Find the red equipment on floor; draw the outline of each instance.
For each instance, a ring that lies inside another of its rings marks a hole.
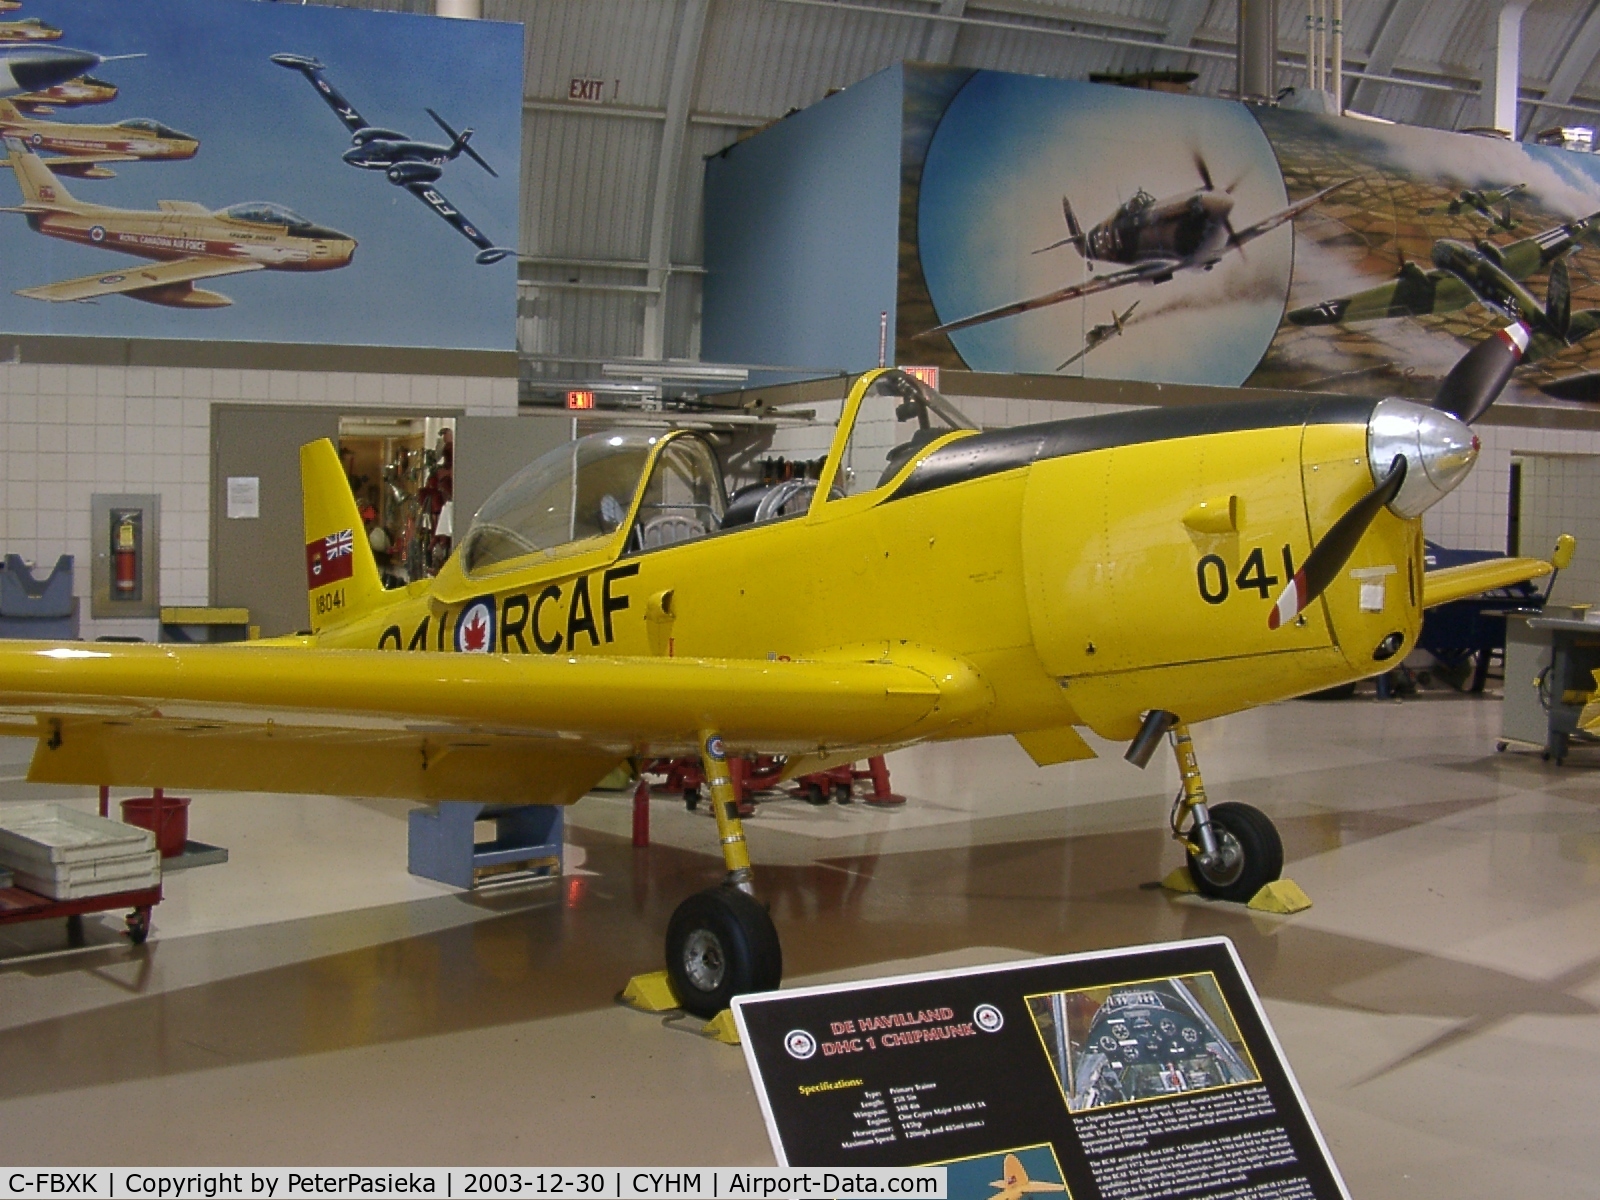
[[[857,783],[870,782],[870,790],[861,797],[871,807],[894,807],[904,804],[907,798],[892,791],[888,768],[882,756],[872,756],[863,771],[851,764],[794,777],[794,789],[783,793],[821,806],[831,798],[843,805],[854,802]],[[702,765],[697,757],[645,760],[633,798],[633,846],[649,846],[649,801],[652,790],[681,794],[688,811],[695,811],[706,792]],[[738,798],[740,818],[754,816],[757,793],[779,789],[778,781],[786,763],[773,756],[730,757],[730,774]],[[648,776],[664,777],[652,785]]]

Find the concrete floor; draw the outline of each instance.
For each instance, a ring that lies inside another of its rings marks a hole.
[[[1316,901],[1309,913],[1274,919],[1145,888],[1180,860],[1161,830],[1176,777],[1168,761],[1138,773],[1110,746],[1101,761],[1037,770],[1009,740],[923,749],[892,757],[895,787],[913,798],[901,812],[767,803],[747,827],[794,983],[1212,934],[1234,938],[1355,1196],[1432,1197],[1491,1194],[1592,1197],[1600,1163],[1600,853],[1600,751],[1576,751],[1564,769],[1494,750],[1498,701],[1427,695],[1403,702],[1295,702],[1213,723],[1195,731],[1212,798],[1249,800],[1278,819],[1292,876]],[[719,876],[711,818],[658,798],[650,851],[628,846],[628,798],[591,796],[569,812],[570,875],[558,882],[469,896],[406,875],[404,803],[226,794],[195,799],[190,835],[231,849],[231,863],[171,875],[146,948],[128,947],[112,920],[90,919],[87,947],[68,950],[59,924],[0,928],[0,1160],[46,1164],[759,1164],[773,1161],[741,1055],[677,1024],[615,1007],[611,997],[630,974],[658,967],[662,929],[675,903]],[[0,738],[0,802],[71,792],[21,784],[28,746]]]

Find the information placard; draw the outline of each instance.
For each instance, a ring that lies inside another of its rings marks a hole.
[[[823,1167],[948,1165],[950,1200],[1016,1200],[1040,1192],[1063,1193],[1072,1200],[1349,1200],[1346,1189],[1230,940],[1215,938],[739,997],[733,1007],[775,1154],[782,1165]]]

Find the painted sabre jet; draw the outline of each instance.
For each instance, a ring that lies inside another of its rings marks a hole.
[[[14,102],[0,99],[0,136],[15,136],[35,151],[44,150],[60,155],[45,161],[54,174],[90,178],[111,178],[115,175],[105,164],[149,160],[173,160],[193,158],[199,147],[199,140],[150,118],[132,118],[108,125],[75,124],[43,120],[22,114]]]
[[[214,211],[189,201],[160,201],[157,211],[121,209],[77,201],[42,162],[15,137],[5,137],[9,160],[22,192],[22,204],[0,210],[22,213],[34,231],[77,244],[119,251],[157,261],[157,265],[116,268],[109,272],[16,291],[20,295],[45,301],[83,301],[116,294],[170,307],[213,308],[232,304],[230,297],[193,286],[196,281],[265,269],[295,271],[329,270],[348,265],[358,244],[346,234],[318,226],[281,205],[253,201]]]
[[[116,99],[119,90],[117,85],[87,74],[79,74],[59,83],[15,95],[14,99],[19,108],[32,115],[52,114],[57,108],[66,108],[106,103]],[[68,50],[61,53],[76,53]]]
[[[513,255],[515,250],[496,246],[434,187],[446,164],[464,153],[495,178],[498,174],[469,144],[473,131],[470,127],[457,133],[432,108],[424,109],[452,140],[444,145],[415,140],[402,133],[370,124],[326,78],[324,64],[312,57],[281,52],[270,57],[275,64],[302,73],[351,134],[352,147],[342,155],[344,162],[357,168],[383,171],[390,182],[410,192],[480,249],[474,261],[486,266]]]
[[[1458,216],[1465,211],[1474,211],[1489,221],[1491,227],[1510,231],[1519,224],[1511,216],[1510,200],[1514,196],[1526,190],[1527,184],[1518,184],[1491,190],[1464,189],[1444,207],[1435,206],[1418,208],[1419,215],[1431,215],[1442,211],[1451,216]],[[1493,206],[1498,204],[1503,206],[1498,213]]]
[[[56,41],[62,37],[62,30],[45,23],[38,18],[27,18],[14,21],[0,21],[0,42],[23,42]]]
[[[1570,281],[1565,261],[1585,240],[1593,244],[1600,233],[1600,212],[1576,221],[1565,223],[1501,247],[1482,239],[1474,244],[1455,239],[1438,239],[1432,249],[1433,270],[1425,271],[1413,261],[1407,261],[1392,281],[1366,291],[1289,311],[1285,320],[1299,326],[1332,325],[1450,313],[1478,303],[1511,320],[1528,322],[1534,336],[1526,359],[1544,358],[1600,328],[1600,310],[1570,311]],[[1551,271],[1548,298],[1543,305],[1522,283],[1547,266]]]
[[[1211,270],[1226,254],[1287,223],[1351,181],[1343,180],[1238,231],[1231,223],[1232,187],[1217,190],[1204,159],[1197,154],[1194,161],[1203,186],[1191,191],[1159,200],[1142,189],[1110,217],[1084,232],[1066,196],[1062,203],[1069,236],[1034,253],[1042,253],[1070,244],[1091,267],[1101,262],[1118,264],[1122,269],[1033,298],[1014,302],[926,330],[917,337],[946,333],[1135,283],[1154,284],[1165,282],[1180,270]]]

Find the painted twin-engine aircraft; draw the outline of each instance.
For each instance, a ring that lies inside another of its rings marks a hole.
[[[53,113],[57,108],[66,108],[106,103],[115,99],[119,90],[117,85],[87,74],[78,74],[52,85],[16,94],[15,99],[19,107],[29,114],[40,115]]]
[[[153,160],[176,160],[192,158],[200,147],[197,139],[149,118],[132,118],[108,125],[76,124],[44,120],[23,114],[12,100],[0,100],[0,136],[16,137],[34,151],[45,150],[59,156],[44,161],[54,174],[91,178],[112,178],[115,174],[107,164]]]
[[[1358,323],[1366,321],[1451,313],[1478,302],[1513,321],[1527,319],[1545,309],[1521,285],[1523,281],[1572,254],[1583,243],[1595,244],[1600,231],[1600,212],[1575,221],[1563,223],[1500,247],[1484,239],[1473,243],[1448,238],[1435,241],[1432,251],[1433,269],[1425,271],[1413,261],[1406,261],[1393,280],[1362,292],[1289,311],[1285,317],[1290,323],[1303,326]]]
[[[6,136],[5,145],[22,194],[22,203],[0,211],[23,213],[33,231],[81,245],[113,250],[157,261],[157,265],[119,267],[108,272],[20,290],[16,294],[45,301],[84,301],[117,294],[168,307],[213,308],[232,304],[230,297],[194,286],[196,281],[260,270],[307,271],[335,269],[349,265],[358,243],[347,235],[314,224],[285,207],[265,202],[248,202],[213,211],[191,201],[160,201],[157,211],[120,209],[75,200],[44,163],[15,137]]]
[[[1030,299],[1014,302],[935,327],[916,336],[927,338],[1135,283],[1156,284],[1170,280],[1177,271],[1212,269],[1230,252],[1287,223],[1351,181],[1345,180],[1312,194],[1238,231],[1231,221],[1234,185],[1217,190],[1204,159],[1197,154],[1194,161],[1202,187],[1160,200],[1141,189],[1110,217],[1084,232],[1066,196],[1061,200],[1069,236],[1034,253],[1072,245],[1091,268],[1101,262],[1118,264],[1122,269]]]
[[[1527,185],[1521,183],[1502,188],[1481,190],[1469,189],[1463,190],[1445,206],[1424,207],[1417,210],[1420,215],[1431,215],[1440,211],[1452,216],[1459,216],[1462,212],[1470,210],[1489,220],[1491,228],[1498,228],[1510,231],[1519,224],[1511,217],[1510,199],[1514,196],[1526,190]],[[1498,204],[1504,206],[1498,213],[1493,206]]]
[[[1368,677],[1400,661],[1416,640],[1425,607],[1550,572],[1549,564],[1523,557],[1426,573],[1420,516],[1471,471],[1479,445],[1469,426],[1495,400],[1527,342],[1516,325],[1474,347],[1448,376],[1432,407],[1404,400],[1289,394],[1203,406],[1137,410],[982,433],[944,398],[899,369],[872,369],[850,387],[819,478],[789,507],[728,500],[716,450],[697,432],[624,429],[587,435],[536,460],[491,494],[439,576],[385,591],[337,450],[325,439],[301,450],[310,630],[302,635],[231,647],[0,642],[0,733],[37,739],[28,778],[39,782],[569,804],[627,760],[698,754],[709,781],[727,882],[687,898],[668,922],[667,971],[685,1009],[711,1016],[736,993],[777,986],[783,965],[777,932],[755,888],[727,760],[752,752],[785,756],[791,776],[925,741],[1012,735],[1040,765],[1094,757],[1078,727],[1132,742],[1127,757],[1142,767],[1169,733],[1184,779],[1170,821],[1201,892],[1244,901],[1282,872],[1282,847],[1272,821],[1248,804],[1208,802],[1187,724]],[[828,561],[796,604],[793,565]]]
[[[474,261],[487,266],[514,254],[514,250],[496,246],[434,187],[446,165],[464,153],[492,176],[499,177],[492,167],[468,144],[474,131],[468,128],[456,133],[432,108],[424,110],[452,140],[446,145],[423,142],[398,131],[371,125],[326,78],[324,64],[312,57],[287,53],[271,55],[271,62],[302,74],[350,133],[352,145],[343,155],[343,161],[361,169],[384,171],[389,182],[410,192],[480,249]]]

